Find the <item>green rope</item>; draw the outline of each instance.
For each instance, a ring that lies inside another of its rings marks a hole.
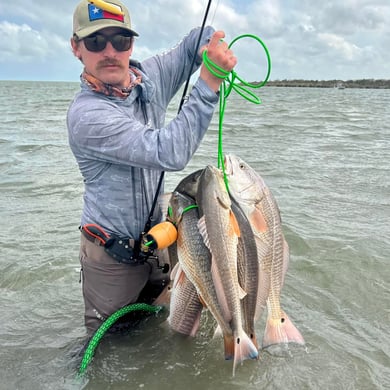
[[[87,347],[84,354],[79,370],[79,375],[82,375],[84,373],[92,359],[95,351],[100,341],[104,335],[113,324],[121,317],[131,312],[136,311],[144,311],[157,313],[163,308],[160,306],[154,306],[143,303],[136,303],[124,307],[120,309],[107,318],[94,334]]]
[[[207,55],[207,49],[203,53],[203,61],[208,70],[215,76],[224,79],[220,87],[219,110],[219,128],[218,151],[218,168],[222,168],[225,184],[229,192],[228,181],[225,170],[222,142],[222,131],[227,99],[233,89],[235,92],[248,101],[255,104],[261,104],[260,98],[248,89],[249,88],[257,89],[265,85],[269,78],[271,71],[271,60],[269,52],[266,46],[260,38],[252,34],[244,34],[237,37],[228,45],[230,49],[235,42],[243,38],[251,38],[256,40],[263,48],[266,54],[268,67],[266,76],[263,82],[254,84],[246,81],[239,77],[234,70],[228,72],[211,61]]]
[[[172,224],[173,223],[176,226],[177,221],[173,221],[173,211],[171,206],[168,206],[168,210],[167,212],[168,218]],[[198,208],[198,205],[194,204],[195,205],[190,205],[184,208],[181,213],[181,216],[185,213],[191,210],[191,209]]]
[[[196,205],[191,205],[184,208],[182,212],[183,215],[184,213],[190,211],[191,209],[198,208],[198,205],[194,204]]]

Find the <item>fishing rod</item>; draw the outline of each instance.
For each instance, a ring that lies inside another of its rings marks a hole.
[[[209,0],[208,3],[204,16],[200,32],[196,46],[195,54],[192,60],[191,66],[190,69],[183,92],[179,106],[178,113],[179,113],[184,103],[187,92],[189,86],[190,80],[194,66],[196,59],[196,52],[197,54],[199,48],[202,35],[208,15],[212,0]]]
[[[212,0],[209,0],[206,8],[201,27],[198,39],[196,45],[195,50],[195,54],[192,60],[189,72],[185,85],[181,99],[178,110],[178,114],[179,114],[184,103],[186,99],[187,92],[192,74],[200,44],[200,43],[205,26],[208,16]],[[141,237],[150,229],[154,212],[156,207],[159,195],[162,185],[165,174],[165,171],[162,171],[159,180],[155,195],[153,201],[151,209],[146,223],[142,233],[141,232]]]

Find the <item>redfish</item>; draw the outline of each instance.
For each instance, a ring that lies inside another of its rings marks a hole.
[[[232,155],[225,155],[225,167],[229,185],[229,193],[238,203],[247,216],[256,239],[259,268],[259,285],[256,318],[260,317],[265,305],[267,306],[268,314],[263,340],[263,348],[273,344],[292,342],[304,344],[304,340],[301,334],[280,306],[280,296],[289,261],[289,248],[283,234],[280,212],[276,201],[268,186],[257,172],[239,157]]]

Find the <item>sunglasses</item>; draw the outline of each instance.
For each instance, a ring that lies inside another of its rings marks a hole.
[[[130,49],[132,42],[132,35],[125,35],[117,34],[109,36],[99,34],[95,34],[86,37],[82,39],[87,50],[93,52],[98,52],[102,51],[106,48],[107,42],[110,42],[114,49],[120,52],[126,51]]]

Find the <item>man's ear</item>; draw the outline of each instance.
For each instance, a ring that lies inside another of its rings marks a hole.
[[[79,48],[79,41],[75,40],[73,36],[70,40],[71,48],[74,55],[76,57],[81,61],[81,54]]]

